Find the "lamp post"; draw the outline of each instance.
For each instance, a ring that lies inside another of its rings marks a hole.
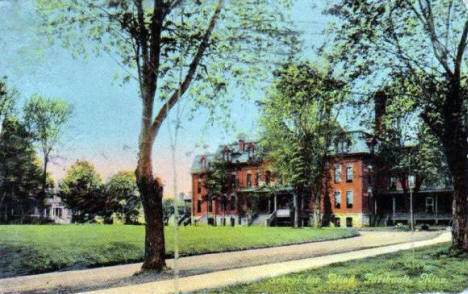
[[[414,220],[413,203],[413,192],[412,194],[413,189],[415,186],[415,176],[413,175],[409,175],[408,177],[408,181],[410,197],[410,228],[413,232],[414,230]]]

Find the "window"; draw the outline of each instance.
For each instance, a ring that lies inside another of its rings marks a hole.
[[[390,177],[390,188],[391,190],[395,190],[396,189],[396,185],[397,181],[395,177]]]
[[[210,213],[213,209],[213,200],[210,201],[209,199],[208,204],[208,211],[210,211]]]
[[[232,187],[236,187],[236,176],[237,175],[233,174],[231,176],[231,183]]]
[[[346,181],[348,182],[352,182],[353,178],[353,167],[352,165],[348,165],[346,168]]]
[[[340,219],[341,218],[335,217],[334,219],[334,223],[335,227],[340,227],[341,226]]]
[[[334,170],[334,179],[336,183],[337,181],[337,183],[341,181],[341,165],[335,165]]]
[[[236,208],[236,198],[235,196],[231,196],[230,201],[230,208],[231,210],[235,210]]]
[[[347,191],[346,194],[346,207],[348,208],[352,208],[353,206],[353,191]]]
[[[260,174],[261,173],[257,172],[255,178],[255,186],[258,187],[259,185]]]
[[[227,201],[227,200],[226,196],[222,196],[221,199],[221,203],[220,210],[222,211],[226,211]]]
[[[207,167],[207,160],[205,156],[203,156],[200,161],[201,163],[201,165],[202,169],[206,169]]]
[[[60,208],[55,208],[55,216],[60,217],[62,217],[62,209]]]
[[[271,180],[271,173],[270,171],[266,171],[265,176],[265,181],[266,185],[269,185]]]
[[[334,192],[335,208],[341,208],[341,193],[340,191],[336,191]]]
[[[201,178],[198,178],[197,185],[197,191],[200,195],[202,188],[202,183]]]
[[[346,220],[346,227],[352,227],[353,226],[352,222],[352,218],[351,217],[347,217]]]
[[[425,201],[426,207],[426,213],[434,213],[434,198],[432,197],[426,197]]]
[[[201,213],[202,209],[202,202],[203,201],[199,200],[197,202],[197,212],[200,213]]]
[[[251,174],[247,174],[247,187],[252,187],[252,176]]]

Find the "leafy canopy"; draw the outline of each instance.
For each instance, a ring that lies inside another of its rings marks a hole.
[[[194,66],[195,57],[203,41],[203,37],[217,4],[224,2],[214,29],[206,44],[206,48],[191,82],[189,94],[193,99],[191,105],[194,109],[201,105],[208,107],[213,115],[215,109],[225,109],[232,98],[221,99],[222,94],[231,86],[245,86],[258,87],[258,82],[266,79],[275,63],[285,59],[294,50],[289,49],[299,44],[296,32],[291,29],[288,12],[291,2],[287,0],[274,0],[246,1],[242,0],[222,1],[188,1],[178,0],[154,1],[104,0],[93,1],[85,0],[71,1],[35,0],[43,22],[44,32],[49,36],[57,36],[63,45],[71,49],[74,55],[88,55],[90,51],[99,54],[106,53],[113,57],[121,66],[125,81],[135,80],[139,82],[140,92],[144,92],[142,85],[146,83],[144,79],[145,54],[159,54],[158,64],[153,64],[157,81],[157,100],[167,101],[171,95],[179,89],[180,76],[185,77]],[[153,41],[149,36],[155,33],[155,18],[160,16],[155,14],[155,5],[160,5],[163,12],[163,19],[160,42],[154,46]]]
[[[51,99],[35,94],[27,101],[24,107],[24,111],[25,121],[30,131],[40,143],[41,149],[45,157],[47,157],[59,141],[61,135],[70,117],[72,110],[68,103],[60,99]]]
[[[333,77],[332,68],[320,67],[307,63],[296,64],[292,63],[275,72],[275,81],[270,92],[262,103],[262,115],[261,119],[262,133],[262,143],[267,151],[267,157],[271,162],[275,172],[287,182],[300,191],[312,187],[319,188],[323,175],[325,161],[328,149],[332,141],[341,131],[337,118],[337,114],[346,94],[347,85]]]

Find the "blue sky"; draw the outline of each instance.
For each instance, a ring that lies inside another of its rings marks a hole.
[[[7,76],[9,85],[17,89],[21,98],[18,102],[18,108],[22,107],[25,99],[36,93],[51,97],[60,97],[73,105],[74,113],[62,141],[51,169],[53,176],[58,179],[62,178],[66,169],[77,159],[85,159],[93,162],[104,178],[121,169],[134,170],[136,163],[136,147],[140,122],[140,105],[136,83],[131,83],[121,86],[113,77],[121,70],[111,57],[106,56],[100,57],[90,57],[87,61],[73,58],[69,51],[57,46],[49,47],[45,36],[37,36],[37,23],[29,0],[0,0],[0,44],[1,48],[0,63],[0,76]],[[183,128],[180,132],[176,153],[177,163],[177,191],[182,192],[191,192],[189,170],[194,154],[211,152],[220,144],[234,141],[238,131],[254,136],[256,131],[257,108],[251,103],[238,99],[231,109],[232,120],[237,126],[237,130],[228,130],[216,125],[206,127],[206,113],[202,110],[198,111],[195,119],[190,121],[184,120]],[[321,14],[319,8],[313,8],[310,0],[296,0],[292,13],[298,29],[305,31],[306,49],[303,55],[308,58],[312,58],[314,54],[311,47],[325,40],[320,34],[326,25],[327,18]],[[155,171],[163,180],[166,186],[165,191],[170,194],[173,190],[170,145],[168,127],[164,126],[156,141],[154,151]],[[263,96],[260,91],[257,98]],[[236,88],[232,93],[236,96]]]

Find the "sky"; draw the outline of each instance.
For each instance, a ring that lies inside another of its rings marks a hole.
[[[59,46],[50,46],[46,36],[38,35],[37,30],[38,23],[31,5],[31,0],[0,0],[0,76],[7,76],[7,84],[19,91],[18,109],[22,108],[25,100],[35,93],[50,97],[59,97],[72,105],[73,115],[54,156],[50,170],[53,177],[57,180],[62,179],[71,164],[78,159],[91,161],[104,179],[121,170],[134,170],[136,166],[138,133],[140,127],[141,105],[138,95],[136,82],[122,85],[113,77],[122,70],[110,56],[90,57],[86,60],[73,58],[70,52]],[[177,180],[176,185],[177,192],[191,193],[190,166],[195,155],[212,152],[221,144],[225,144],[235,141],[238,133],[245,133],[249,137],[254,138],[257,130],[258,108],[251,102],[236,98],[230,110],[233,123],[238,129],[228,130],[220,125],[208,125],[206,121],[207,113],[203,110],[198,110],[193,120],[184,119],[175,150]],[[312,47],[322,43],[325,37],[321,33],[329,19],[321,14],[320,8],[312,7],[312,0],[296,0],[291,13],[298,29],[304,31],[305,49],[302,55],[306,58],[313,58],[314,54]],[[153,151],[155,172],[163,181],[166,196],[172,195],[174,190],[171,155],[169,126],[165,124],[157,138]],[[233,89],[232,94],[235,98],[238,89]],[[259,98],[263,96],[263,92],[258,92]]]

